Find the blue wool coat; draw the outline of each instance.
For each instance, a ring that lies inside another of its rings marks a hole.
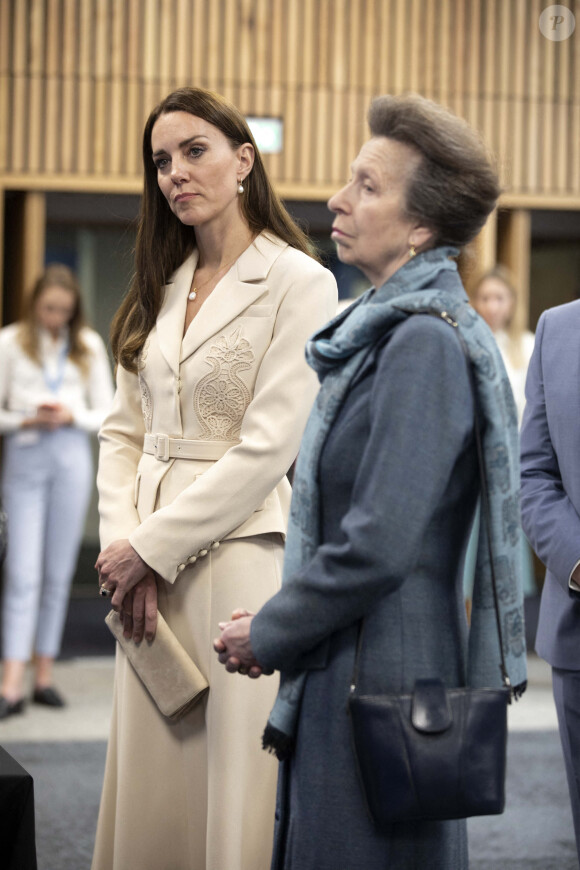
[[[465,821],[394,825],[388,834],[377,833],[367,815],[354,763],[347,707],[359,618],[366,617],[360,690],[371,692],[411,690],[417,677],[440,676],[450,686],[463,684],[466,670],[467,626],[462,589],[463,561],[478,492],[477,463],[473,433],[473,407],[465,360],[457,337],[448,325],[428,315],[414,315],[398,326],[374,348],[345,401],[323,449],[319,474],[322,544],[317,557],[301,574],[300,583],[284,588],[265,605],[252,622],[252,644],[258,660],[265,666],[285,670],[304,667],[312,650],[310,625],[323,626],[331,646],[325,669],[309,670],[300,715],[296,749],[292,759],[281,766],[273,864],[275,870],[458,870],[468,867]],[[454,278],[456,292],[464,295],[458,279]]]

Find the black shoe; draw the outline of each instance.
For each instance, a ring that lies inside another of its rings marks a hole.
[[[24,713],[24,700],[22,699],[15,702],[10,702],[4,697],[0,695],[0,720],[7,718],[12,715]]]
[[[35,688],[32,699],[34,703],[56,708],[61,708],[65,706],[65,701],[55,688],[51,687],[44,688]]]

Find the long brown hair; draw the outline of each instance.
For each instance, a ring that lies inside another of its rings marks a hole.
[[[306,235],[297,227],[274,191],[247,122],[237,108],[219,94],[201,88],[185,87],[170,93],[151,113],[144,128],[142,149],[143,153],[144,183],[135,250],[135,274],[128,292],[115,315],[111,327],[111,344],[115,360],[130,371],[136,372],[138,357],[148,335],[154,325],[162,303],[162,287],[195,247],[195,231],[175,217],[157,184],[157,171],[152,158],[151,134],[154,125],[161,115],[173,112],[186,112],[207,121],[222,132],[235,150],[245,143],[253,144],[255,155],[252,170],[244,181],[245,192],[241,198],[242,214],[255,235],[267,229],[296,249],[316,258]]]
[[[69,345],[68,356],[80,369],[85,377],[88,373],[89,365],[89,350],[82,337],[81,331],[85,324],[82,309],[82,302],[79,284],[72,270],[64,264],[56,263],[47,266],[43,272],[38,278],[29,294],[24,298],[23,311],[19,323],[18,339],[23,350],[30,358],[40,365],[38,323],[36,317],[36,304],[45,289],[49,287],[58,287],[70,292],[74,299],[74,310],[68,325],[69,334],[68,339]]]

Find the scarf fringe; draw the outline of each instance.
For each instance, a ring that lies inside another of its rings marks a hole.
[[[262,738],[262,745],[263,749],[275,755],[279,761],[284,761],[291,757],[294,750],[294,738],[286,734],[268,723],[265,728]]]

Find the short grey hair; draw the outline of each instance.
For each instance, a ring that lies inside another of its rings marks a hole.
[[[435,244],[462,247],[468,243],[478,234],[496,203],[501,191],[497,177],[486,148],[476,131],[464,121],[437,103],[414,94],[396,96],[388,95],[377,97],[372,102],[367,116],[372,136],[383,136],[407,145],[420,154],[421,160],[407,182],[405,209],[407,216],[418,220],[433,231]]]

